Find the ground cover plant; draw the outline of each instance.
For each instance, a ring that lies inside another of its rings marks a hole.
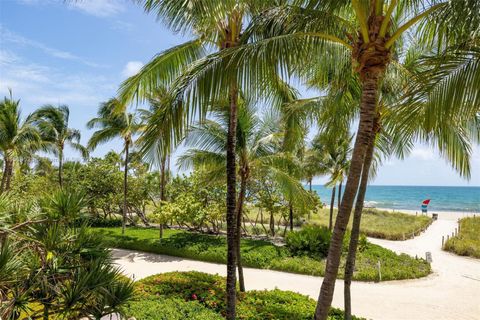
[[[453,252],[459,255],[480,258],[480,217],[468,217],[460,220],[459,225],[459,230],[458,235],[453,237],[446,241],[444,248],[445,250]]]
[[[163,233],[163,238],[159,242],[159,230],[152,228],[128,228],[125,236],[121,236],[120,228],[93,228],[93,232],[101,234],[106,242],[113,247],[177,256],[196,260],[220,263],[226,263],[226,237],[219,235],[209,235],[179,230],[166,229]],[[431,272],[430,265],[422,259],[415,259],[405,254],[399,255],[389,250],[370,243],[364,243],[359,246],[357,265],[354,275],[354,280],[371,281],[378,281],[377,261],[381,263],[382,280],[394,280],[416,278],[426,276]],[[285,246],[277,246],[267,241],[250,239],[241,239],[241,246],[242,262],[247,267],[275,270],[319,276],[324,275],[325,262],[320,255],[314,258],[310,255],[294,254]],[[340,278],[343,274],[343,268],[339,273]],[[346,244],[344,254],[343,260],[346,254]]]
[[[139,320],[147,319],[151,320],[182,319],[202,319],[212,320],[223,319],[226,308],[226,298],[224,288],[226,281],[224,277],[197,272],[172,272],[151,276],[136,282],[136,298],[127,309],[125,313]],[[276,290],[248,291],[237,294],[237,319],[248,320],[291,319],[295,320],[312,319],[315,308],[315,301],[308,297],[294,292],[275,289]],[[328,320],[343,320],[343,311],[332,307]]]

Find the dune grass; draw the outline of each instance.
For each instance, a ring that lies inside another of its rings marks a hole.
[[[93,228],[94,232],[101,233],[107,244],[112,247],[162,254],[187,258],[195,260],[219,263],[226,263],[227,249],[225,237],[195,233],[179,230],[165,230],[163,240],[159,242],[159,233],[157,229],[143,228],[128,228],[126,234],[122,237],[120,228]],[[381,262],[382,281],[389,280],[409,279],[422,277],[427,275],[431,272],[430,265],[422,259],[416,259],[404,254],[398,255],[392,251],[373,244],[368,243],[364,250],[357,254],[357,266],[354,275],[354,280],[367,281],[378,281],[377,261]],[[241,246],[242,261],[245,267],[264,269],[271,269],[281,271],[319,276],[324,275],[325,265],[325,260],[302,256],[292,256],[286,247],[277,246],[267,241],[248,239],[242,239]],[[346,252],[342,258],[341,267],[339,271],[339,278],[343,277]]]
[[[459,227],[459,231],[457,236],[451,238],[446,242],[444,246],[444,250],[450,251],[463,256],[469,256],[477,258],[480,258],[480,217],[468,217],[460,220]]]
[[[385,210],[367,208],[363,210],[361,226],[361,232],[370,237],[391,240],[403,240],[412,238],[426,229],[433,221],[431,217],[422,214],[417,215],[398,212],[393,212]],[[306,223],[328,226],[329,220],[329,208],[321,208],[316,214],[311,214],[310,219],[305,218]],[[258,209],[251,207],[248,217],[252,223],[257,219],[257,230],[263,230],[259,227],[259,220],[257,217]],[[268,215],[264,212],[264,224],[268,230]],[[337,209],[334,209],[334,222],[337,214]],[[351,226],[352,220],[348,225]],[[276,217],[278,220],[280,217]]]

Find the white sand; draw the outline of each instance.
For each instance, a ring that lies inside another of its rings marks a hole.
[[[450,215],[440,215],[439,220],[434,222],[422,235],[408,241],[394,241],[369,239],[375,243],[398,252],[403,252],[414,256],[425,257],[425,251],[431,252],[433,260],[432,264],[433,274],[423,279],[385,282],[379,283],[353,282],[352,287],[353,313],[370,319],[381,320],[460,320],[465,319],[480,320],[480,260],[454,255],[441,250],[441,241],[442,235],[450,234],[455,230],[457,218]],[[125,273],[138,279],[154,274],[172,271],[186,271],[195,270],[215,274],[226,275],[225,265],[195,261],[162,255],[135,252],[126,250],[114,250],[115,261],[122,267]],[[317,298],[323,278],[267,270],[251,269],[247,268],[245,272],[247,290],[276,288],[294,291]],[[332,305],[343,308],[343,280],[338,280]]]

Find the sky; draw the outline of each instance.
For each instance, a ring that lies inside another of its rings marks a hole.
[[[188,39],[188,35],[174,34],[152,15],[145,14],[139,6],[128,0],[91,0],[73,1],[53,0],[0,0],[0,97],[7,95],[10,88],[15,98],[21,100],[22,112],[25,116],[44,104],[67,104],[70,108],[70,127],[80,129],[82,133],[82,143],[86,143],[93,131],[86,129],[85,125],[88,120],[95,116],[99,103],[114,96],[121,82],[132,75],[157,54]],[[407,159],[388,159],[380,169],[373,183],[379,185],[431,185],[480,186],[480,148],[475,145],[472,160],[473,171],[470,181],[460,178],[434,148],[418,144]],[[94,150],[93,156],[101,156],[110,150],[121,151],[121,140],[115,140]],[[77,160],[81,157],[70,149],[66,151],[66,159]],[[326,178],[318,178],[313,182],[324,183]]]

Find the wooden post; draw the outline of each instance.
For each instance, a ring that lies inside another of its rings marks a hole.
[[[442,236],[442,244],[441,248],[443,249],[444,245],[444,236]]]
[[[456,227],[455,229],[455,236],[459,235],[458,234],[458,231]]]
[[[405,233],[402,233],[402,239],[405,240]]]

